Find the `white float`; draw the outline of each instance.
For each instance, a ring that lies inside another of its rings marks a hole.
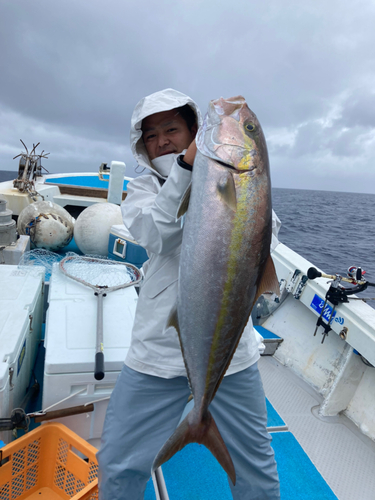
[[[83,254],[108,256],[108,244],[110,231],[112,226],[118,224],[122,224],[122,219],[121,210],[118,205],[110,203],[98,203],[84,209],[76,220],[74,231],[74,235],[75,241],[78,247]]]
[[[65,209],[50,201],[40,201],[31,204],[24,208],[18,217],[17,228],[19,235],[29,235],[32,247],[42,248],[53,251],[56,251],[65,247],[73,239],[74,224],[74,220],[70,214]]]

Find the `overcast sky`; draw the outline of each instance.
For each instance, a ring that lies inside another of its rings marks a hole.
[[[210,99],[242,94],[261,122],[268,143],[273,187],[283,187],[375,193],[375,0],[262,0],[199,1],[193,0],[85,0],[0,0],[0,170],[18,170],[18,160],[11,159],[22,150],[21,138],[29,147],[38,142],[51,155],[43,163],[51,173],[96,170],[102,162],[123,161],[128,165],[126,175],[134,176],[135,162],[129,149],[129,124],[134,105],[144,96],[169,86],[190,95],[205,113]]]

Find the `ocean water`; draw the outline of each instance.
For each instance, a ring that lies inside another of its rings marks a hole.
[[[304,257],[317,267],[327,274],[339,274],[345,277],[350,266],[362,267],[366,272],[365,277],[369,282],[375,282],[375,195],[337,192],[273,188],[272,193],[273,207],[282,223],[279,235],[280,241]],[[17,172],[0,171],[0,182],[16,178]],[[375,287],[369,287],[365,291],[360,293],[359,297],[375,297]],[[375,301],[368,301],[368,304],[375,308]]]
[[[375,194],[365,194],[307,190],[273,188],[272,193],[273,208],[282,222],[279,234],[279,240],[311,262],[315,266],[327,274],[339,274],[345,277],[350,266],[360,267],[366,271],[365,279],[375,284]],[[375,287],[369,287],[358,295],[360,297],[375,297]],[[367,301],[370,306],[375,307],[375,301]]]
[[[13,171],[8,171],[0,170],[0,182],[2,182],[15,179],[17,178],[17,172]]]

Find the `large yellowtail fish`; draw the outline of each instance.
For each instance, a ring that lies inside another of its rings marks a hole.
[[[153,471],[189,443],[196,442],[205,445],[213,454],[235,484],[236,476],[232,460],[209,409],[210,404],[231,361],[254,304],[261,293],[265,291],[279,292],[278,282],[270,254],[272,223],[272,211],[268,153],[264,136],[258,118],[248,107],[243,97],[239,96],[228,99],[221,98],[210,102],[209,109],[196,140],[198,149],[194,164],[190,196],[186,196],[181,205],[180,215],[188,208],[184,225],[177,304],[169,319],[169,325],[175,327],[178,333],[189,382],[194,399],[194,407],[159,452],[153,464]]]

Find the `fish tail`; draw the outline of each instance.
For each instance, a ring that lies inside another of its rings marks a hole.
[[[235,486],[236,480],[236,475],[234,466],[230,455],[215,422],[210,412],[207,410],[202,419],[195,413],[193,409],[186,417],[167,441],[157,455],[153,463],[152,470],[153,472],[164,463],[168,461],[171,457],[187,445],[194,442],[201,444],[208,448],[228,475]]]

